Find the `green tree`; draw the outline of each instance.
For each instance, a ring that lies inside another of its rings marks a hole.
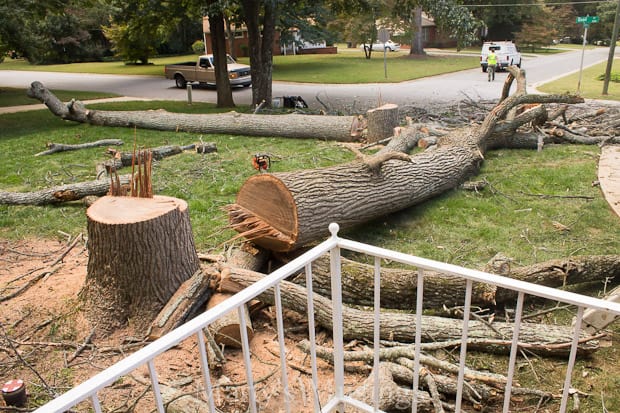
[[[545,47],[552,44],[553,39],[557,37],[558,33],[552,9],[541,4],[539,8],[539,12],[534,14],[530,21],[524,23],[520,31],[516,34],[515,39],[522,48],[529,48],[533,53],[536,47]]]
[[[110,41],[117,56],[128,62],[145,64],[149,63],[149,58],[155,54],[157,49],[175,30],[182,18],[186,14],[185,5],[180,2],[162,2],[151,0],[110,0],[113,10],[110,25],[103,28],[104,32]]]
[[[48,15],[61,14],[64,10],[64,3],[59,0],[25,0],[17,2],[12,0],[0,0],[0,56],[4,56],[7,51],[12,50],[29,59],[36,54],[41,47],[44,40],[38,29],[39,23]]]

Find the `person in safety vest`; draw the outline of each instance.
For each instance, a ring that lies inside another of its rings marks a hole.
[[[494,80],[497,63],[497,57],[494,50],[490,49],[489,53],[487,56],[487,63],[488,69],[492,70],[490,79],[488,80]]]

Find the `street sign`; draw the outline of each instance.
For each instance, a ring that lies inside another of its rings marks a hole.
[[[381,28],[378,32],[378,39],[380,42],[385,44],[390,38],[390,34],[389,30],[385,29],[386,28]]]
[[[600,19],[599,20],[599,16],[580,16],[576,18],[576,23],[588,24],[588,25],[592,23],[598,23]]]

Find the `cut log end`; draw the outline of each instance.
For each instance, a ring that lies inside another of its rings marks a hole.
[[[87,215],[90,219],[99,223],[111,225],[118,224],[128,224],[150,220],[162,216],[175,209],[179,209],[182,212],[188,209],[188,204],[183,200],[165,196],[154,196],[154,198],[145,198],[114,196],[106,196],[100,198],[88,208]]]
[[[292,194],[280,180],[269,174],[261,174],[250,178],[240,189],[235,203],[225,207],[229,215],[230,227],[240,233],[238,237],[244,237],[258,245],[273,251],[289,251],[297,240],[298,230],[297,210]]]

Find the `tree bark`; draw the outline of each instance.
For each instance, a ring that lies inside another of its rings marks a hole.
[[[613,279],[620,279],[620,255],[607,255],[605,256],[577,256],[564,259],[557,259],[522,267],[511,268],[506,262],[492,261],[485,270],[500,275],[540,285],[557,288]],[[381,272],[381,308],[413,310],[415,306],[418,271],[414,269],[396,269],[382,267]],[[353,305],[374,306],[374,266],[342,258],[342,293],[344,302]],[[441,309],[444,305],[448,307],[463,306],[465,294],[465,281],[458,277],[424,271],[424,298],[425,308]],[[498,289],[490,285],[474,283],[472,294],[472,305],[484,307],[514,302],[518,294],[512,290]],[[331,276],[328,256],[323,256],[314,261],[312,268],[313,282],[313,291],[326,297],[331,296]],[[305,276],[299,275],[292,280],[296,283],[305,287]]]
[[[381,308],[392,309],[413,310],[416,306],[417,284],[418,271],[411,269],[398,269],[381,267]],[[351,305],[374,306],[374,266],[360,263],[341,257],[342,267],[342,277],[341,281],[343,302]],[[424,271],[424,304],[427,309],[440,309],[444,306],[451,307],[462,306],[464,302],[466,283],[462,278],[428,271]],[[329,256],[325,255],[314,261],[312,266],[313,284],[313,291],[325,297],[331,297],[331,274]],[[472,305],[487,307],[495,304],[495,287],[487,284],[474,283],[472,297]],[[305,275],[299,275],[292,281],[305,287]]]
[[[181,285],[199,270],[199,262],[195,249],[186,201],[170,197],[158,196],[152,198],[118,197],[107,196],[100,199],[87,210],[89,240],[88,244],[89,256],[86,279],[80,297],[84,304],[86,317],[101,331],[106,333],[122,326],[130,320],[138,329],[144,332]]]
[[[210,26],[215,70],[217,97],[217,107],[235,107],[233,99],[230,81],[228,77],[225,28],[224,18],[222,10],[218,4],[217,0],[207,0],[208,10],[208,17]]]
[[[573,332],[570,327],[529,323],[522,323],[519,338],[520,347],[535,353],[559,356],[569,355]],[[492,324],[480,321],[470,320],[468,324],[468,337],[474,341],[467,347],[484,351],[509,352],[514,328],[513,323],[493,322]],[[381,339],[411,343],[415,341],[416,314],[382,312],[380,320]],[[439,341],[460,340],[462,336],[462,320],[431,316],[422,316],[421,332],[423,341]],[[373,313],[343,306],[343,338],[354,340],[373,340]],[[303,314],[307,312],[307,289],[287,281],[281,281],[280,288],[284,307]],[[315,293],[313,296],[315,312],[315,320],[318,325],[331,331],[333,327],[332,322],[332,301]],[[262,274],[245,270],[231,268],[229,279],[240,286],[246,287],[262,279]],[[598,349],[598,344],[590,337],[582,334],[582,341],[578,349],[578,355],[588,354]],[[257,298],[268,305],[274,305],[274,292],[270,289]],[[478,346],[476,342],[477,339],[483,339],[485,344]]]
[[[395,383],[392,373],[389,367],[382,363],[379,366],[379,402],[378,409],[385,412],[406,412],[411,411],[411,407],[413,396],[413,389],[402,387]],[[374,378],[374,373],[371,373],[365,381],[357,388],[352,392],[351,397],[372,406],[374,402],[373,400]],[[433,403],[428,392],[417,390],[417,407],[419,412],[434,412]]]
[[[46,146],[48,150],[35,154],[34,156],[39,156],[48,155],[59,152],[76,150],[89,148],[101,146],[118,145],[123,145],[124,141],[117,139],[105,139],[93,142],[89,142],[80,144],[59,144],[50,142]]]
[[[583,98],[567,95],[537,95],[517,94],[507,98],[492,110],[479,127],[455,131],[439,138],[433,149],[411,157],[409,163],[394,159],[386,161],[378,168],[370,168],[368,163],[357,161],[328,168],[282,173],[256,175],[248,179],[239,190],[235,204],[227,206],[231,227],[256,244],[275,251],[290,251],[326,236],[328,224],[336,221],[342,229],[354,226],[420,203],[454,188],[479,171],[487,147],[497,147],[506,137],[490,139],[498,123],[514,108],[522,104],[555,102],[572,103],[582,102]],[[516,77],[519,86],[525,83],[524,72],[520,71]]]
[[[374,109],[368,110],[366,114],[368,122],[368,127],[366,140],[372,143],[394,135],[394,128],[399,125],[399,109],[397,105],[393,104],[386,104]]]
[[[148,336],[150,340],[156,340],[181,325],[199,312],[210,299],[212,293],[211,282],[214,274],[199,270],[189,279],[182,284],[159,313],[151,325],[149,331]]]
[[[107,111],[89,110],[80,101],[73,101],[67,104],[63,103],[39,82],[33,82],[28,92],[29,96],[40,100],[56,115],[62,119],[102,126],[133,127],[166,131],[180,131],[200,133],[227,134],[250,136],[275,136],[293,138],[306,138],[345,141],[352,141],[351,128],[357,118],[353,116],[329,116],[290,114],[286,115],[257,115],[232,112],[221,114],[189,114],[171,113],[163,110],[151,111]]]
[[[99,180],[63,185],[33,192],[20,193],[16,192],[4,192],[0,191],[0,204],[19,205],[37,205],[54,204],[58,203],[78,200],[91,195],[98,196],[106,195],[110,188],[110,180],[106,179],[99,179]],[[128,184],[130,180],[130,175],[119,176],[120,184]]]

